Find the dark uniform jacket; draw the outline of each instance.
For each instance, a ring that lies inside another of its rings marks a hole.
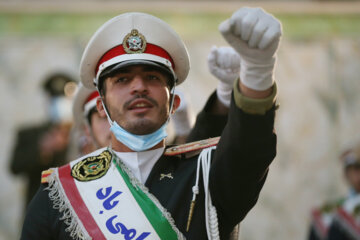
[[[339,209],[336,215],[329,228],[328,234],[326,239],[329,240],[359,240],[360,238],[360,227],[358,222],[359,212],[358,214],[358,209],[356,206],[353,211],[351,213],[344,210],[344,208],[340,208]],[[346,212],[346,216],[339,212],[340,209],[344,212]]]
[[[217,99],[216,92],[213,92],[206,103],[204,108],[198,115],[196,119],[195,125],[192,129],[188,137],[187,138],[186,142],[192,142],[209,138],[220,136],[227,122],[227,118],[228,118],[227,114],[220,114],[212,113],[211,109],[212,109]]]
[[[54,153],[51,159],[47,159],[47,161],[43,161],[41,155],[40,157],[39,143],[43,135],[49,131],[54,125],[50,122],[39,125],[20,129],[17,135],[16,140],[14,147],[12,156],[10,160],[10,169],[13,174],[21,174],[25,175],[27,179],[26,198],[25,203],[26,207],[35,194],[40,186],[41,172],[51,167],[55,167],[60,166],[66,163],[66,159],[67,149],[60,151]]]
[[[334,222],[335,223],[332,223],[329,229],[328,233],[327,240],[354,240],[359,239],[360,236],[357,237],[359,238],[354,238],[342,227],[338,224]]]
[[[311,222],[308,235],[308,240],[323,240],[327,239],[328,232],[332,222],[333,222],[338,208],[341,207],[346,199],[344,198],[340,198],[335,201],[328,201],[323,204],[319,207],[313,209],[311,213]]]
[[[249,114],[236,107],[233,100],[232,101],[227,124],[222,134],[213,157],[209,184],[213,203],[217,210],[221,239],[227,239],[234,226],[242,220],[257,201],[267,175],[269,166],[276,154],[276,136],[273,129],[274,124],[275,106],[262,115]],[[174,156],[162,156],[154,166],[145,184],[149,190],[171,214],[177,226],[187,239],[192,239],[196,240],[207,239],[205,224],[204,199],[204,189],[200,183],[200,192],[197,198],[193,216],[189,231],[186,233],[186,227],[192,195],[192,188],[195,183],[198,154],[191,156],[182,154]],[[53,206],[43,184],[31,203],[25,220],[21,239],[71,239],[69,235],[65,230],[67,225],[60,219],[62,215]],[[164,178],[160,180],[160,173],[172,173],[173,179]]]

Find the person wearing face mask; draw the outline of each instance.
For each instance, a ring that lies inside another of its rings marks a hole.
[[[69,75],[61,72],[48,75],[41,86],[46,93],[48,98],[48,118],[45,123],[33,126],[27,126],[22,128],[18,131],[10,161],[10,171],[16,175],[20,174],[25,176],[27,180],[25,203],[25,209],[39,187],[39,177],[42,171],[50,167],[54,167],[62,165],[66,162],[66,155],[68,147],[69,134],[72,123],[71,114],[71,97],[75,84],[75,80]]]
[[[100,96],[97,100],[97,108],[100,116],[107,118],[110,124],[111,142],[108,147],[102,148],[61,167],[51,169],[42,175],[42,185],[30,205],[23,226],[21,239],[215,239],[227,239],[235,226],[243,219],[256,202],[267,175],[269,166],[276,154],[276,137],[274,129],[276,86],[274,82],[273,72],[282,30],[280,22],[271,15],[259,8],[241,8],[218,27],[225,40],[239,53],[241,66],[240,77],[234,83],[230,101],[228,120],[220,138],[212,138],[169,148],[165,144],[167,122],[180,105],[180,97],[174,93],[176,86],[186,80],[190,67],[187,49],[180,38],[169,25],[154,16],[143,13],[125,13],[110,20],[98,29],[89,42],[84,52],[80,66],[81,80],[85,87],[97,89]]]
[[[208,56],[208,67],[210,72],[219,82],[216,90],[211,96],[200,113],[198,114],[195,126],[191,126],[189,99],[185,96],[184,89],[179,90],[179,88],[175,89],[175,94],[179,95],[181,101],[180,105],[175,113],[170,116],[173,123],[174,133],[174,138],[171,143],[177,145],[208,138],[220,136],[222,131],[226,124],[228,111],[230,106],[232,87],[240,72],[240,58],[237,52],[230,47],[219,47],[213,46]],[[110,142],[110,126],[106,118],[100,117],[96,107],[96,99],[100,96],[96,90],[85,88],[82,83],[78,84],[73,103],[73,112],[75,135],[75,141],[74,145],[78,145],[77,156],[81,156],[103,147],[108,146]]]

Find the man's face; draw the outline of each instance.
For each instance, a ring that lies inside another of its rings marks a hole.
[[[106,90],[104,102],[109,112],[111,119],[116,122],[122,127],[133,134],[142,135],[151,133],[155,131],[163,125],[169,116],[169,107],[170,93],[167,84],[167,75],[153,67],[145,65],[134,65],[122,69],[113,76],[105,79],[104,86]]]
[[[91,128],[93,135],[94,138],[100,148],[104,147],[109,145],[111,138],[110,125],[106,117],[101,117],[99,113],[95,110],[91,115]]]
[[[358,193],[360,193],[360,164],[356,164],[356,165],[349,166],[346,170],[346,178],[351,187]]]

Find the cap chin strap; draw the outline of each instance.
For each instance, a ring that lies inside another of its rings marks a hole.
[[[167,136],[166,131],[166,127],[170,119],[172,113],[175,94],[175,84],[171,90],[171,97],[169,111],[169,115],[167,119],[163,125],[158,129],[152,133],[145,135],[137,135],[129,132],[123,128],[119,125],[118,125],[116,121],[112,121],[108,110],[105,104],[102,96],[100,94],[101,101],[109,123],[111,127],[110,128],[117,140],[121,142],[127,146],[131,149],[135,151],[144,151],[154,146],[162,140]],[[138,148],[136,145],[143,145]],[[126,135],[126,138],[121,135]],[[98,91],[100,92],[98,88],[97,86]]]

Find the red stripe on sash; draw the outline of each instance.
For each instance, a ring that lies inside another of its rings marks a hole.
[[[321,210],[315,209],[312,212],[312,214],[316,229],[318,230],[322,237],[325,237],[328,231],[328,229],[325,225],[322,219],[322,215],[320,211]]]
[[[95,240],[104,240],[106,239],[89,211],[81,197],[81,196],[77,188],[74,180],[70,173],[71,173],[71,169],[69,164],[66,165],[58,169],[59,177],[60,180],[67,197],[69,200],[74,210],[85,228],[91,237]]]

